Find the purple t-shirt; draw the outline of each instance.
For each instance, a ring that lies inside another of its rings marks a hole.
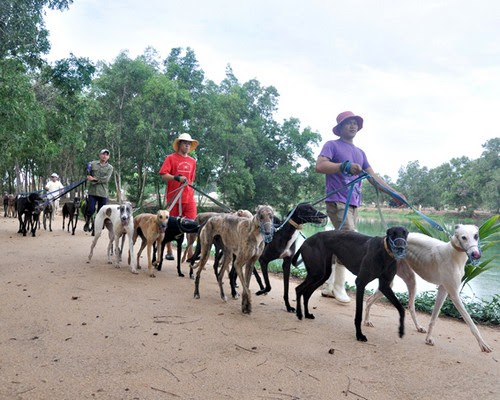
[[[363,150],[353,145],[339,139],[329,141],[325,143],[321,151],[320,155],[326,157],[335,163],[341,163],[347,160],[361,165],[364,170],[371,167]],[[355,176],[348,177],[340,172],[339,173],[326,175],[326,194],[344,186],[357,177]],[[362,180],[354,185],[354,189],[349,204],[357,207],[360,206],[362,198],[361,193]],[[348,194],[350,187],[346,188],[328,197],[325,201],[330,202],[339,202],[346,203]]]

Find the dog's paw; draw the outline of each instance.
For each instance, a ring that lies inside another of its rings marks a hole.
[[[357,334],[357,337],[356,337],[358,341],[367,342],[367,337],[365,335],[361,334]]]
[[[434,342],[433,338],[426,338],[425,342],[427,345],[434,346]]]
[[[156,278],[156,275],[153,273],[152,272],[149,276],[152,278]]]
[[[178,273],[178,276],[180,277],[184,277],[186,276],[182,273]]]
[[[427,331],[426,329],[420,326],[417,326],[417,332],[422,333],[426,333]]]
[[[200,295],[196,293],[194,295],[195,300],[196,299],[200,299]]]
[[[287,307],[287,312],[291,313],[295,313],[296,311],[297,310],[293,307]]]
[[[308,319],[315,319],[315,318],[314,314],[308,313],[306,315],[305,313],[305,318]]]
[[[136,274],[138,274],[138,271],[136,270],[131,270],[131,273]]]
[[[364,325],[370,327],[374,327],[374,324],[370,321],[364,321]]]
[[[399,336],[401,339],[404,335],[404,327],[401,327],[399,330]]]

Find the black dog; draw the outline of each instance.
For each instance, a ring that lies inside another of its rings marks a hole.
[[[72,235],[74,235],[76,229],[78,218],[80,206],[80,198],[76,196],[72,202],[68,202],[64,204],[62,210],[63,220],[63,224],[62,228],[64,231],[65,225],[65,219],[68,218],[67,230],[69,233],[70,223],[72,228]]]
[[[39,214],[40,212],[39,207],[43,200],[39,193],[31,193],[26,196],[18,196],[16,203],[18,215],[19,224],[19,228],[18,233],[22,233],[25,237],[28,230],[31,226],[31,231],[33,238],[35,235],[36,229],[39,218]]]
[[[45,231],[47,228],[47,221],[48,219],[50,233],[52,230],[51,226],[53,211],[53,207],[51,202],[49,202],[44,206],[43,211],[43,226]]]
[[[303,295],[305,318],[314,319],[314,315],[308,312],[308,301],[313,292],[325,282],[331,274],[333,258],[335,257],[352,273],[357,276],[356,281],[356,312],[355,319],[356,337],[358,341],[367,341],[361,330],[364,291],[367,284],[378,277],[379,281],[379,289],[397,309],[400,315],[399,336],[404,336],[404,309],[390,287],[396,273],[397,259],[405,257],[406,253],[408,231],[403,227],[393,227],[387,230],[386,237],[373,237],[350,231],[330,231],[320,232],[307,239],[293,258],[292,262],[295,266],[301,254],[307,271],[306,280],[296,287],[297,301],[296,316],[302,320],[301,299]]]
[[[161,245],[161,249],[158,264],[154,267],[160,272],[162,268],[164,249],[165,245],[170,242],[176,241],[177,245],[177,269],[179,277],[185,277],[181,270],[182,244],[184,240],[184,233],[194,233],[198,231],[200,226],[194,220],[178,217],[169,217],[168,224]],[[156,241],[153,245],[153,255],[152,262],[156,262]]]
[[[261,290],[257,291],[255,295],[260,295],[268,293],[271,289],[268,271],[268,264],[272,261],[278,259],[283,259],[282,266],[283,272],[284,294],[284,301],[288,312],[295,312],[294,308],[290,306],[288,295],[290,271],[292,257],[295,252],[295,243],[303,224],[308,223],[321,223],[328,217],[313,207],[310,203],[300,203],[292,210],[289,218],[283,226],[281,226],[281,221],[277,220],[278,224],[282,227],[277,229],[271,242],[266,244],[264,251],[258,260],[261,268],[265,283],[265,287],[262,286],[259,275],[254,267],[254,274]]]

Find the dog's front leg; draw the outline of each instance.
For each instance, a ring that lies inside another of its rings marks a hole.
[[[131,270],[132,273],[136,274],[138,273],[136,264],[136,260],[134,257],[134,247],[133,243],[132,234],[128,233],[125,235],[128,237],[129,247],[129,253],[128,262],[130,266]],[[123,243],[122,246],[123,247]],[[123,252],[123,248],[122,249]]]
[[[242,299],[242,312],[246,314],[250,314],[252,310],[251,297],[251,293],[249,287],[249,282],[252,275],[252,270],[253,266],[252,259],[245,264],[241,264],[237,257],[235,268],[238,274],[238,278],[239,278],[243,288]],[[245,268],[245,271],[242,269]]]
[[[478,342],[480,348],[482,352],[490,353],[493,349],[485,342],[476,326],[472,320],[469,314],[465,308],[460,298],[458,291],[449,289],[449,294],[450,298],[455,306],[462,316],[462,317],[469,327],[472,333],[476,338]]]
[[[359,341],[366,342],[367,338],[362,332],[361,327],[363,306],[364,294],[365,289],[367,282],[365,282],[358,277],[356,280],[356,306],[355,319],[356,339]]]
[[[152,258],[152,254],[153,248],[152,244],[148,243],[147,246],[148,266],[148,268],[149,276],[153,278],[156,277],[153,269]],[[158,251],[161,245],[161,241],[159,240],[157,240],[157,247]]]

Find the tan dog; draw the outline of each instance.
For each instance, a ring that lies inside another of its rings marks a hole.
[[[273,219],[274,211],[272,207],[266,205],[258,206],[256,214],[251,219],[227,214],[223,214],[210,218],[200,232],[201,256],[200,262],[192,268],[198,268],[195,280],[195,298],[200,298],[199,287],[200,275],[209,257],[212,244],[215,237],[220,236],[224,245],[224,260],[222,268],[218,275],[218,280],[221,298],[226,300],[222,285],[222,278],[235,254],[234,266],[243,289],[242,300],[242,313],[251,314],[251,298],[249,285],[254,265],[262,253],[265,245],[264,241],[269,242],[272,238],[274,231]]]
[[[193,245],[197,238],[199,233],[186,233],[187,239],[187,245],[182,257],[182,262],[185,262],[186,258],[190,258],[193,254]],[[224,215],[228,215],[224,213],[210,212],[205,212],[197,215],[194,222],[198,223],[201,228],[211,217],[215,216]],[[252,218],[253,216],[251,212],[247,210],[241,209],[229,215],[235,215],[239,217]]]
[[[142,240],[141,246],[137,255],[137,268],[140,269],[140,256],[145,246],[147,246],[148,266],[148,270],[150,277],[156,277],[153,271],[152,258],[152,250],[153,244],[156,240],[158,254],[157,259],[159,261],[161,245],[168,222],[169,216],[169,212],[165,210],[159,210],[156,215],[147,213],[141,214],[134,218],[134,226],[133,243],[135,244],[138,236],[140,236]]]

